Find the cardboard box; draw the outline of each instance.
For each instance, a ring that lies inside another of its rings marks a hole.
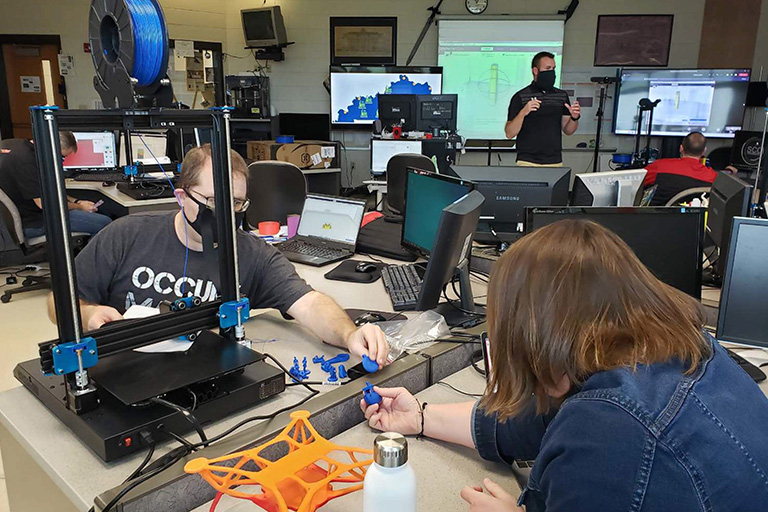
[[[339,168],[339,144],[334,142],[312,141],[296,141],[292,143],[279,143],[275,141],[248,141],[247,146],[247,159],[258,161],[265,160],[277,160],[291,163],[303,170],[314,169]]]

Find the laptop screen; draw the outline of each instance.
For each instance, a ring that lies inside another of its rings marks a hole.
[[[301,236],[315,237],[340,243],[355,244],[357,239],[363,217],[365,202],[325,196],[307,195],[297,232]]]

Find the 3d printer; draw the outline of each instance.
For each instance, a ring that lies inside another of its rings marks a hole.
[[[40,167],[45,226],[50,249],[51,276],[59,338],[39,344],[39,358],[21,363],[14,369],[15,377],[102,459],[110,461],[145,447],[149,439],[181,434],[193,428],[183,411],[194,410],[194,415],[200,423],[218,419],[284,391],[285,381],[283,372],[263,361],[263,356],[247,347],[243,324],[249,318],[249,299],[240,295],[234,217],[232,206],[229,129],[229,108],[206,111],[153,109],[145,111],[68,111],[46,106],[31,109],[36,153]],[[218,235],[219,300],[145,319],[121,321],[91,332],[83,332],[80,314],[63,175],[57,132],[61,129],[82,130],[156,129],[168,126],[211,129],[216,212],[225,212],[216,216]],[[192,347],[185,353],[149,354],[134,352],[134,348],[201,331]],[[207,330],[219,326],[218,335]]]

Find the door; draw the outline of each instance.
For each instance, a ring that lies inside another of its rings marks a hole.
[[[4,139],[10,136],[17,138],[32,138],[29,107],[37,105],[54,104],[66,109],[64,99],[59,89],[60,78],[58,63],[58,47],[52,44],[38,45],[3,44],[2,47],[10,109],[12,130],[12,134],[3,134]]]

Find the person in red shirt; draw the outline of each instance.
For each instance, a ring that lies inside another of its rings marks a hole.
[[[651,206],[663,206],[678,193],[691,188],[702,187],[711,187],[718,173],[702,164],[701,160],[706,151],[706,137],[700,132],[691,132],[684,138],[680,148],[680,158],[666,158],[657,160],[646,167],[647,173],[644,183],[645,188],[658,185],[651,202]]]

